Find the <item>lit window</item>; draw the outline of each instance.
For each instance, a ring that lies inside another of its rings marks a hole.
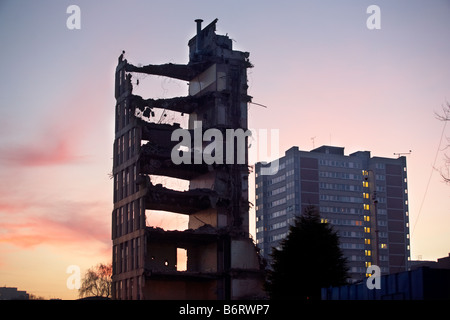
[[[371,250],[365,250],[365,256],[371,256]]]
[[[364,221],[369,222],[370,220],[370,216],[364,216]]]
[[[363,187],[369,187],[369,183],[367,181],[363,181]]]
[[[367,193],[363,193],[363,198],[368,199],[369,199],[369,194]]]
[[[382,243],[381,245],[380,243],[380,248],[383,249],[387,249],[387,244]]]
[[[321,223],[326,223],[329,221],[327,219],[321,218]]]
[[[370,210],[370,208],[369,204],[364,204],[364,210]]]
[[[371,266],[371,262],[367,262],[369,261],[365,262],[365,266],[366,268]]]
[[[366,238],[365,240],[365,244],[370,244],[371,242],[371,240]]]
[[[365,234],[366,233],[370,233],[370,227],[364,227]]]

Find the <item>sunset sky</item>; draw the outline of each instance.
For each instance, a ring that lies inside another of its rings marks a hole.
[[[435,260],[450,253],[450,184],[446,186],[436,169],[444,168],[446,137],[450,137],[450,125],[446,126],[442,143],[440,139],[445,125],[434,117],[450,99],[450,4],[449,0],[293,1],[166,1],[25,1],[2,0],[0,6],[0,180],[0,286],[15,287],[46,298],[74,299],[78,292],[66,288],[67,266],[78,265],[84,271],[95,264],[111,261],[111,239],[112,183],[110,179],[114,133],[114,74],[118,56],[125,49],[128,61],[133,64],[188,63],[187,41],[195,35],[195,19],[202,18],[205,26],[218,17],[217,34],[228,34],[236,50],[248,51],[254,68],[248,70],[249,92],[255,102],[268,107],[249,104],[249,127],[256,129],[280,129],[279,156],[294,145],[305,151],[325,144],[345,147],[346,154],[361,150],[371,151],[373,156],[392,157],[397,153],[412,151],[407,157],[411,243],[411,259]],[[160,77],[143,77],[136,92],[146,98],[166,98],[187,94],[187,83]],[[68,5],[77,4],[81,10],[81,30],[69,30],[66,25]],[[365,23],[370,16],[365,9],[374,3],[381,8],[381,30],[369,30]],[[151,222],[166,228],[174,228],[184,221],[168,216],[153,214]]]

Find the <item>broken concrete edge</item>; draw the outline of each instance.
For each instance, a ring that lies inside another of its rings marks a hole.
[[[181,191],[166,188],[161,184],[152,185],[149,177],[140,175],[137,182],[139,184],[145,183],[147,191],[146,209],[160,210],[186,214],[190,215],[207,208],[216,208],[220,207],[227,208],[230,206],[232,194],[230,197],[220,197],[215,190],[203,188],[199,188]],[[239,205],[248,211],[250,204],[249,202],[241,199]],[[182,205],[186,206],[183,210]]]
[[[160,137],[163,133],[166,137],[163,143],[170,142],[169,136],[171,137],[173,131],[181,128],[180,123],[166,124],[160,123],[148,122],[138,117],[135,117],[137,125],[142,128],[142,140],[147,141],[154,141],[156,137],[151,137],[156,135],[151,133],[158,133]]]
[[[136,118],[136,109],[138,109],[142,112],[144,117],[149,118],[150,113],[153,108],[163,109],[190,114],[199,108],[203,105],[213,104],[215,99],[222,99],[226,100],[230,97],[231,93],[225,89],[219,92],[213,91],[203,94],[200,96],[181,96],[164,99],[153,99],[151,98],[145,99],[138,95],[131,95],[131,106],[135,110],[130,110]],[[252,97],[246,94],[241,96],[241,101],[248,103],[252,101]]]
[[[163,76],[180,80],[186,81],[190,81],[193,79],[209,67],[213,62],[210,61],[206,62],[201,62],[189,65],[168,63],[166,64],[156,65],[150,64],[140,67],[135,66],[125,61],[124,68],[126,72],[133,73],[133,72],[154,75]]]
[[[240,230],[232,227],[224,227],[216,228],[209,224],[205,224],[195,229],[188,229],[180,231],[181,230],[165,230],[162,228],[154,226],[146,226],[146,232],[150,235],[162,235],[166,236],[175,235],[184,235],[189,236],[195,234],[199,235],[203,235],[226,236],[232,238],[237,238],[241,240],[241,238],[247,235]],[[251,241],[250,237],[247,238]]]
[[[212,242],[222,238],[229,238],[233,240],[245,241],[252,245],[258,258],[260,269],[258,270],[265,270],[267,265],[266,260],[259,254],[260,250],[257,246],[254,245],[254,241],[249,232],[244,232],[239,228],[232,227],[230,226],[217,228],[209,224],[205,224],[196,229],[176,230],[165,230],[162,228],[154,226],[147,226],[145,231],[149,241],[156,240],[163,241],[168,243],[175,242],[182,240],[184,242],[189,242],[190,238],[192,242],[201,241]]]
[[[159,184],[154,185],[147,179],[147,188],[145,204],[145,209],[167,211],[190,215],[202,210],[210,208],[225,207],[229,205],[230,200],[222,197],[219,197],[216,191],[209,189],[200,188],[183,191],[179,191],[166,188]]]
[[[221,278],[221,273],[213,272],[206,272],[184,271],[166,271],[156,270],[145,268],[144,271],[144,275],[147,279],[168,280],[182,280],[184,281],[189,280],[193,281],[210,280],[217,280]]]
[[[167,143],[156,143],[152,141],[148,141],[148,142],[142,145],[141,149],[139,154],[140,160],[145,158],[158,159],[166,161],[170,161],[173,166],[177,166],[184,165],[188,166],[192,169],[209,168],[211,169],[205,171],[210,171],[215,170],[229,166],[227,162],[226,154],[224,153],[222,157],[210,164],[206,163],[202,158],[203,157],[203,153],[194,148],[188,149],[182,152],[190,153],[190,158],[188,155],[188,161],[183,160],[180,164],[175,164],[172,160],[172,152],[174,151],[174,147],[179,144],[179,141],[174,141],[168,140]],[[201,163],[197,163],[197,159],[202,159]],[[239,165],[248,167],[248,165],[244,164],[236,164]]]
[[[148,192],[147,190],[147,195],[151,195],[153,193],[163,193],[169,195],[179,196],[194,197],[194,196],[201,197],[209,196],[210,197],[219,197],[216,191],[209,189],[205,188],[201,188],[191,189],[184,191],[179,191],[171,189],[165,187],[161,184],[160,183],[153,185],[150,181],[148,185],[147,183]]]
[[[129,63],[125,60],[116,68],[120,71],[123,67],[128,74],[132,73],[143,73],[145,74],[162,76],[190,82],[192,80],[214,64],[228,64],[230,59],[227,59],[223,57],[213,57],[207,56],[209,61],[200,61],[188,64],[176,64],[170,63],[157,65],[151,64],[139,67]],[[240,57],[231,58],[234,62],[241,67],[248,68],[252,68],[254,67],[248,59],[249,53],[236,51]]]
[[[194,111],[204,101],[200,101],[207,99],[203,96],[202,99],[192,96],[184,96],[176,97],[165,99],[156,99],[148,98],[150,99],[145,99],[140,96],[136,95],[131,95],[131,105],[136,109],[136,108],[145,113],[146,108],[153,108],[166,109],[179,112],[186,113],[190,113]],[[213,96],[212,94],[208,96]]]
[[[196,278],[193,280],[197,280],[197,278],[208,279],[217,279],[221,278],[225,275],[229,275],[236,279],[252,277],[259,278],[263,272],[263,270],[257,269],[232,268],[227,271],[219,272],[212,272],[190,271],[180,271],[168,270],[166,271],[159,269],[144,268],[144,275],[147,277],[158,277],[185,278]]]

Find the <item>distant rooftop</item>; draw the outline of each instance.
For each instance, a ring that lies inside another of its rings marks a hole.
[[[315,149],[311,150],[311,152],[322,153],[329,154],[344,155],[344,147],[339,147],[323,145],[324,146],[319,147]]]
[[[29,294],[25,291],[19,291],[18,288],[14,287],[9,287],[3,286],[5,287],[0,287],[0,300],[28,300],[29,298]]]

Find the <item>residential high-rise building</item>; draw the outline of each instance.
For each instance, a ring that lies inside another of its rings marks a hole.
[[[300,215],[306,206],[314,205],[319,208],[322,221],[330,223],[340,238],[340,246],[348,261],[349,275],[353,281],[362,280],[366,275],[367,266],[376,265],[380,267],[382,274],[394,273],[407,270],[407,263],[410,257],[409,220],[406,158],[402,156],[397,158],[371,157],[370,151],[360,151],[344,156],[344,147],[322,146],[310,151],[301,151],[295,146],[285,152],[285,156],[278,159],[278,170],[274,170],[271,175],[261,175],[261,169],[271,164],[256,163],[256,240],[263,256],[269,261],[272,248],[279,246],[280,241],[285,238],[294,217]]]

